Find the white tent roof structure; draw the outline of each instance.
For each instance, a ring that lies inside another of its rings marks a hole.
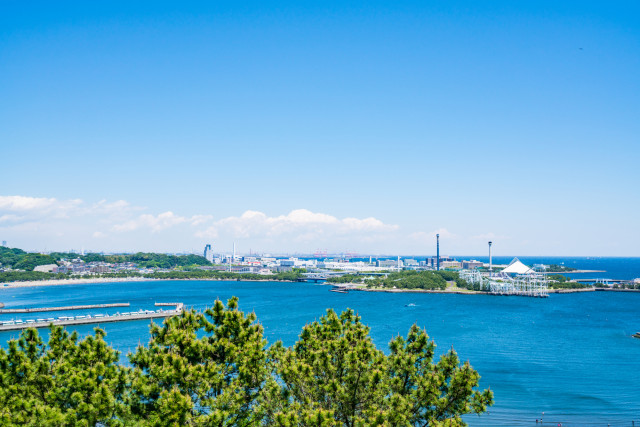
[[[530,274],[534,273],[534,270],[524,264],[515,257],[511,262],[506,268],[501,271],[502,273],[513,274]]]

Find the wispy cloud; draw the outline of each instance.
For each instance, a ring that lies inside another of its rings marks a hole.
[[[68,217],[70,213],[78,209],[84,203],[78,199],[65,200],[63,201],[53,198],[40,198],[24,196],[0,196],[0,213],[18,213],[21,218],[27,219],[35,217],[53,216],[54,217]]]
[[[510,239],[510,236],[498,235],[492,232],[488,232],[490,233],[486,233],[478,235],[472,236],[471,239],[480,240],[505,240]]]
[[[260,238],[293,235],[298,239],[309,240],[323,237],[353,235],[368,233],[387,233],[397,230],[399,226],[386,224],[376,218],[370,217],[361,219],[350,217],[340,219],[332,215],[321,213],[315,213],[305,209],[296,209],[285,215],[271,217],[262,212],[249,210],[245,212],[240,216],[232,216],[215,221],[210,227],[196,233],[200,237],[209,237],[216,238],[223,233],[239,238],[247,238],[256,237]]]
[[[422,231],[413,232],[409,236],[410,239],[420,242],[430,242],[434,240],[438,234],[439,234],[442,239],[453,239],[457,237],[456,235],[450,232],[446,228],[441,228],[436,230],[428,232]]]
[[[246,242],[255,241],[262,245],[283,250],[295,242],[312,250],[318,242],[337,242],[351,246],[361,245],[365,246],[394,236],[399,227],[372,217],[338,217],[325,213],[313,212],[306,209],[297,209],[281,215],[271,216],[257,210],[248,210],[238,216],[215,218],[209,213],[197,213],[190,215],[169,211],[156,213],[123,200],[88,203],[80,199],[60,200],[53,198],[36,198],[24,196],[0,196],[0,229],[4,234],[24,236],[31,234],[33,239],[52,239],[81,240],[83,244],[101,246],[118,243],[122,245],[156,244],[160,241],[182,246],[195,244],[200,245],[203,240],[215,239],[224,242],[240,239]]]

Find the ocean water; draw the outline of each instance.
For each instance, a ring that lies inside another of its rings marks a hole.
[[[470,295],[354,292],[343,294],[328,292],[328,286],[298,283],[218,281],[156,281],[104,284],[0,289],[0,300],[7,308],[14,307],[131,302],[131,308],[85,311],[89,313],[127,311],[153,307],[154,302],[183,302],[188,306],[202,311],[217,298],[239,297],[242,311],[255,311],[270,343],[281,339],[286,346],[294,343],[303,325],[320,317],[328,307],[340,311],[348,307],[357,311],[371,328],[371,334],[377,346],[386,351],[388,341],[398,334],[406,334],[413,322],[425,328],[441,353],[453,346],[462,360],[468,360],[481,374],[481,387],[491,387],[495,394],[495,404],[486,415],[465,417],[470,425],[495,426],[532,426],[542,418],[544,425],[627,426],[640,425],[640,341],[630,335],[640,329],[640,293],[603,292],[553,294],[547,299]],[[149,320],[103,324],[108,342],[124,354],[147,342]],[[18,332],[0,332],[0,345],[17,336]],[[44,313],[33,313],[19,318],[51,317]],[[75,328],[83,335],[94,327],[83,325]],[[55,318],[69,313],[53,312]],[[15,316],[1,315],[0,320]],[[405,307],[412,302],[416,307]]]

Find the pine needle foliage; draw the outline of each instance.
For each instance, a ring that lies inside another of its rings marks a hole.
[[[370,330],[352,309],[339,314],[330,309],[319,320],[304,326],[297,342],[290,348],[278,341],[269,347],[254,313],[244,314],[238,307],[238,300],[234,297],[225,304],[218,300],[204,313],[188,310],[150,328],[151,337],[147,346],[140,345],[129,357],[130,366],[119,363],[119,354],[105,343],[105,332],[96,328],[95,334],[82,339],[58,326],[51,326],[48,343],[44,342],[35,329],[25,329],[18,340],[10,340],[6,349],[0,349],[0,425],[63,426],[279,426],[287,427],[426,426],[464,426],[463,414],[482,414],[494,402],[491,390],[478,390],[480,376],[468,362],[462,363],[453,349],[437,358],[435,344],[417,324],[411,327],[406,337],[398,336],[390,342],[387,354],[375,347],[370,335]]]

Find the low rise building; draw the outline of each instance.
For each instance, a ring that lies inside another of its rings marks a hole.
[[[40,265],[35,267],[33,271],[42,272],[53,272],[57,267],[57,265],[55,264],[48,264],[46,265]]]
[[[463,260],[462,263],[462,268],[465,269],[475,269],[480,268],[484,266],[484,263],[476,260]]]

